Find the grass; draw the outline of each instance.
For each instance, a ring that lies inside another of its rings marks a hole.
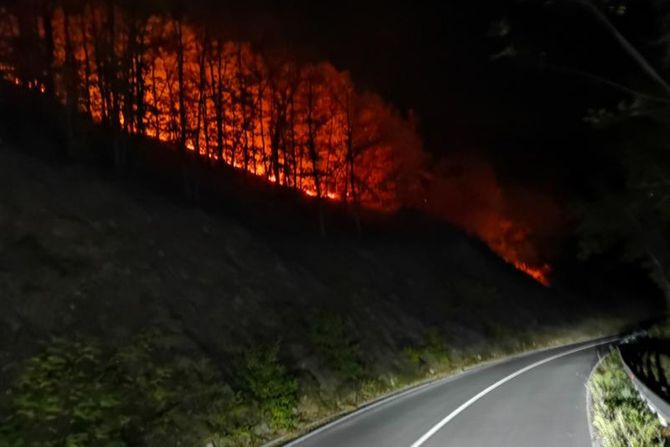
[[[363,378],[364,372],[364,367],[361,359],[360,350],[357,342],[352,335],[353,331],[348,328],[343,318],[338,315],[322,314],[312,323],[309,336],[311,345],[314,349],[324,367],[331,369],[336,372],[347,382],[356,382]]]
[[[104,346],[100,340],[79,338],[55,339],[45,345],[43,352],[25,362],[13,384],[0,399],[0,447],[38,446],[45,447],[102,445],[107,446],[255,446],[279,437],[287,439],[312,427],[316,421],[352,410],[369,401],[422,382],[451,374],[475,364],[511,353],[587,337],[584,331],[565,329],[536,334],[537,343],[529,343],[526,330],[517,334],[510,332],[491,340],[476,354],[462,352],[449,344],[437,329],[427,331],[419,343],[400,348],[396,355],[397,369],[375,376],[373,365],[366,364],[351,326],[342,317],[323,315],[309,332],[308,342],[322,366],[341,385],[328,392],[310,385],[302,372],[294,366],[298,363],[279,343],[248,349],[229,365],[221,365],[203,355],[177,332],[154,330],[137,335],[122,346]],[[601,396],[613,374],[609,371],[605,382],[596,375],[596,395]],[[659,444],[634,444],[642,446]]]
[[[644,374],[645,373],[657,382],[663,381],[666,383],[670,383],[670,355],[661,351],[658,354],[647,352],[642,352]],[[670,319],[666,319],[652,326],[648,332],[648,336],[657,341],[666,341],[670,340]]]
[[[259,403],[263,416],[268,420],[272,428],[282,430],[293,429],[297,422],[296,414],[298,385],[297,380],[287,373],[285,366],[278,359],[279,345],[277,344],[269,348],[249,351],[245,357],[245,362],[242,369],[243,380],[254,399]]]
[[[670,446],[670,438],[657,418],[640,398],[636,390],[624,371],[621,358],[618,352],[612,352],[604,358],[594,372],[588,385],[592,397],[593,407],[593,425],[603,447],[637,447]]]
[[[429,330],[426,335],[423,342],[417,346],[406,346],[403,350],[403,354],[414,370],[429,375],[435,374],[438,371],[449,371],[452,364],[449,353],[444,341],[438,332],[434,330]]]
[[[22,342],[0,346],[0,357],[12,360],[0,372],[0,447],[82,445],[119,446],[254,446],[282,436],[296,434],[325,419],[355,409],[376,398],[505,355],[617,332],[618,322],[583,321],[546,327],[546,317],[562,307],[562,299],[525,284],[496,260],[455,233],[443,239],[430,234],[386,248],[378,246],[387,236],[360,243],[337,237],[325,242],[308,237],[281,241],[283,234],[205,215],[168,206],[159,201],[114,193],[110,185],[95,183],[66,170],[68,182],[60,182],[60,173],[3,153],[0,172],[12,181],[9,205],[0,202],[23,225],[3,234],[0,241],[12,263],[0,269],[1,319],[0,333]],[[98,339],[69,337],[48,342],[35,356],[34,344],[42,334],[96,334]],[[119,346],[109,346],[142,328],[169,325],[167,333],[143,333]],[[487,276],[501,278],[494,288]]]
[[[0,447],[38,446],[42,447],[127,446],[204,446],[208,444],[219,446],[258,445],[259,439],[249,429],[261,415],[254,409],[253,400],[227,386],[217,368],[207,358],[184,351],[179,341],[168,334],[149,332],[136,337],[129,343],[116,349],[104,348],[96,340],[76,339],[57,339],[48,344],[42,353],[28,361],[10,389],[5,394],[0,405]],[[264,378],[257,378],[258,386],[268,388]],[[274,408],[273,389],[267,403]]]
[[[328,396],[326,401],[320,401],[329,411],[313,413],[319,417],[303,418],[292,433],[276,440],[268,445],[280,445],[284,442],[330,421],[374,400],[382,398],[426,382],[451,375],[484,362],[531,350],[562,345],[615,334],[631,322],[624,319],[616,318],[594,318],[559,327],[533,331],[528,330],[508,331],[488,340],[478,354],[467,354],[454,346],[449,346],[437,330],[428,330],[420,344],[404,346],[398,354],[399,361],[405,366],[396,374],[387,374],[382,377],[374,377],[364,376],[358,384],[357,395],[358,399],[352,403],[340,400],[341,396]],[[340,338],[343,334],[339,331],[327,331],[335,338]],[[347,344],[340,339],[339,346]],[[354,343],[354,350],[358,353],[358,349]],[[324,315],[325,320],[331,318]]]

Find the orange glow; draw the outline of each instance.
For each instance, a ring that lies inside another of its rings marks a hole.
[[[488,220],[484,223],[475,223],[470,226],[476,231],[476,235],[482,240],[497,254],[505,261],[546,287],[550,285],[549,276],[551,272],[551,267],[545,263],[527,261],[527,259],[536,257],[528,252],[533,248],[529,241],[529,229],[520,224],[512,221],[499,214],[491,213],[486,216]]]
[[[526,216],[540,211],[537,201],[532,204],[533,208],[520,206],[520,211],[511,206],[508,195],[501,187],[492,167],[482,160],[467,154],[454,154],[451,158],[444,160],[437,168],[437,174],[423,204],[424,209],[450,221],[484,242],[494,252],[505,261],[545,286],[550,286],[551,267],[543,261],[537,250],[537,235],[536,224]],[[542,209],[544,221],[549,212]]]
[[[551,268],[548,264],[544,264],[540,266],[531,266],[523,262],[517,261],[512,261],[511,263],[519,270],[525,273],[534,279],[538,282],[546,287],[550,286],[549,275],[551,272]],[[509,260],[506,261],[511,262]]]
[[[308,196],[332,200],[355,201],[362,206],[391,211],[403,205],[402,186],[397,179],[398,170],[420,170],[423,160],[421,144],[408,123],[376,95],[357,93],[347,73],[338,71],[328,63],[298,65],[288,59],[267,61],[247,43],[220,40],[192,24],[157,15],[146,18],[142,29],[133,31],[142,33],[142,54],[131,46],[129,20],[121,8],[94,2],[66,19],[62,8],[56,8],[52,22],[54,45],[54,92],[65,104],[75,100],[78,108],[94,120],[128,132],[183,146],[187,150],[262,177],[273,183],[301,191]],[[113,46],[107,47],[109,16],[113,9],[118,29]],[[133,63],[112,73],[107,67],[128,62]],[[38,82],[29,80],[25,84],[13,75],[14,82],[33,88]],[[149,42],[169,42],[169,45],[150,45]],[[42,83],[38,90],[47,91]]]
[[[47,68],[25,66],[26,57],[11,47],[19,38],[18,20],[0,6],[0,71],[6,81],[45,93],[48,86],[63,103],[76,108],[96,122],[124,133],[142,135],[263,178],[268,182],[299,191],[309,197],[349,203],[390,213],[404,206],[421,207],[460,226],[486,243],[495,253],[542,284],[548,285],[550,269],[533,251],[530,227],[511,216],[492,173],[485,170],[456,179],[448,172],[427,175],[427,158],[412,121],[405,118],[377,95],[357,91],[348,73],[326,62],[299,65],[288,57],[264,56],[247,43],[226,41],[201,26],[165,15],[139,17],[103,1],[92,0],[67,16],[61,7],[55,8],[52,18],[54,52]],[[430,186],[423,180],[431,175]]]

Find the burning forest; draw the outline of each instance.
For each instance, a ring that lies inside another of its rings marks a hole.
[[[644,401],[670,403],[670,349],[670,241],[670,157],[667,120],[670,111],[670,10],[659,1],[579,0],[563,2],[504,0],[385,3],[253,0],[0,0],[0,447],[88,447],[429,446],[493,445],[503,447],[550,445],[670,445],[670,436]],[[654,363],[659,374],[645,374],[645,365]]]
[[[159,140],[182,154],[214,165],[223,163],[320,200],[342,201],[352,206],[391,212],[404,207],[422,208],[447,219],[482,240],[501,257],[542,284],[548,285],[550,268],[536,253],[528,254],[530,227],[516,220],[502,207],[464,199],[475,190],[482,195],[490,194],[487,184],[453,182],[430,163],[414,124],[376,94],[357,90],[349,74],[327,62],[303,63],[276,49],[258,49],[246,42],[232,40],[210,26],[202,25],[179,12],[170,14],[143,6],[90,0],[53,4],[49,2],[17,2],[0,10],[0,68],[5,81],[58,98],[67,111],[70,121],[81,115],[120,135],[133,135]],[[496,184],[493,199],[502,193]]]
[[[421,145],[411,126],[377,96],[356,91],[347,73],[338,71],[328,63],[299,65],[281,55],[256,53],[248,43],[225,41],[209,29],[191,24],[184,19],[121,8],[102,2],[91,2],[70,8],[57,7],[43,16],[26,18],[3,11],[5,77],[19,85],[54,94],[77,113],[87,114],[97,122],[121,132],[156,138],[215,161],[220,161],[264,178],[273,183],[300,190],[311,196],[344,200],[385,209],[397,208],[403,200],[403,188],[409,188],[397,174],[402,170],[409,177],[421,168],[422,158]]]

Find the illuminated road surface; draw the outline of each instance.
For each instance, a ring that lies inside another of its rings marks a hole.
[[[377,446],[392,447],[539,447],[592,447],[587,415],[585,383],[600,353],[608,349],[608,344],[588,342],[526,355],[475,369],[402,395],[340,420],[289,444],[293,447]]]

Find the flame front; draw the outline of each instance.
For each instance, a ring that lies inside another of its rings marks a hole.
[[[0,71],[5,79],[23,87],[57,96],[69,111],[83,114],[114,131],[156,139],[214,162],[221,162],[312,197],[345,202],[386,211],[427,203],[429,210],[459,225],[488,244],[502,258],[541,283],[548,285],[549,265],[535,262],[523,248],[528,242],[528,230],[499,209],[500,187],[478,186],[475,174],[464,184],[452,184],[449,175],[436,175],[431,185],[425,186],[427,159],[412,121],[404,118],[377,95],[357,92],[347,72],[339,71],[327,62],[302,64],[276,50],[255,51],[249,43],[227,41],[207,27],[164,13],[147,14],[131,7],[127,11],[109,1],[89,0],[74,10],[64,10],[62,6],[37,16],[20,1],[12,9],[0,7]],[[482,191],[483,198],[469,199],[471,192]]]
[[[425,209],[452,222],[487,244],[489,248],[505,261],[545,286],[550,284],[551,267],[543,261],[538,249],[539,242],[538,228],[542,225],[546,226],[547,222],[558,221],[560,213],[552,203],[545,198],[537,196],[530,200],[523,200],[502,188],[493,167],[484,160],[467,153],[455,153],[437,167],[432,186],[426,199]]]
[[[56,8],[50,21],[54,48],[52,60],[44,60],[44,69],[26,64],[16,44],[28,39],[20,14],[0,8],[0,34],[4,39],[2,55],[4,76],[18,84],[45,92],[50,82],[55,94],[66,104],[111,128],[172,143],[210,159],[219,161],[314,197],[354,202],[363,206],[387,210],[397,209],[402,204],[406,178],[416,177],[425,158],[420,141],[409,122],[376,95],[356,92],[348,73],[336,70],[330,63],[298,64],[290,58],[268,51],[264,54],[253,50],[250,44],[223,40],[209,29],[186,20],[159,14],[142,16],[105,2],[91,1],[75,12]],[[38,37],[46,41],[44,17],[39,16]]]
[[[525,248],[527,252],[533,246],[529,244],[529,229],[500,215],[492,214],[488,216],[489,221],[486,225],[476,224],[470,225],[477,232],[476,235],[485,242],[497,254],[505,261],[546,287],[550,285],[549,276],[551,272],[551,268],[548,264],[537,262],[533,263],[523,260],[530,257],[522,252]]]
[[[525,273],[534,279],[538,282],[546,287],[550,286],[549,274],[551,273],[551,268],[548,264],[544,264],[539,266],[532,266],[520,261],[514,261],[506,260],[511,263],[519,270]]]

